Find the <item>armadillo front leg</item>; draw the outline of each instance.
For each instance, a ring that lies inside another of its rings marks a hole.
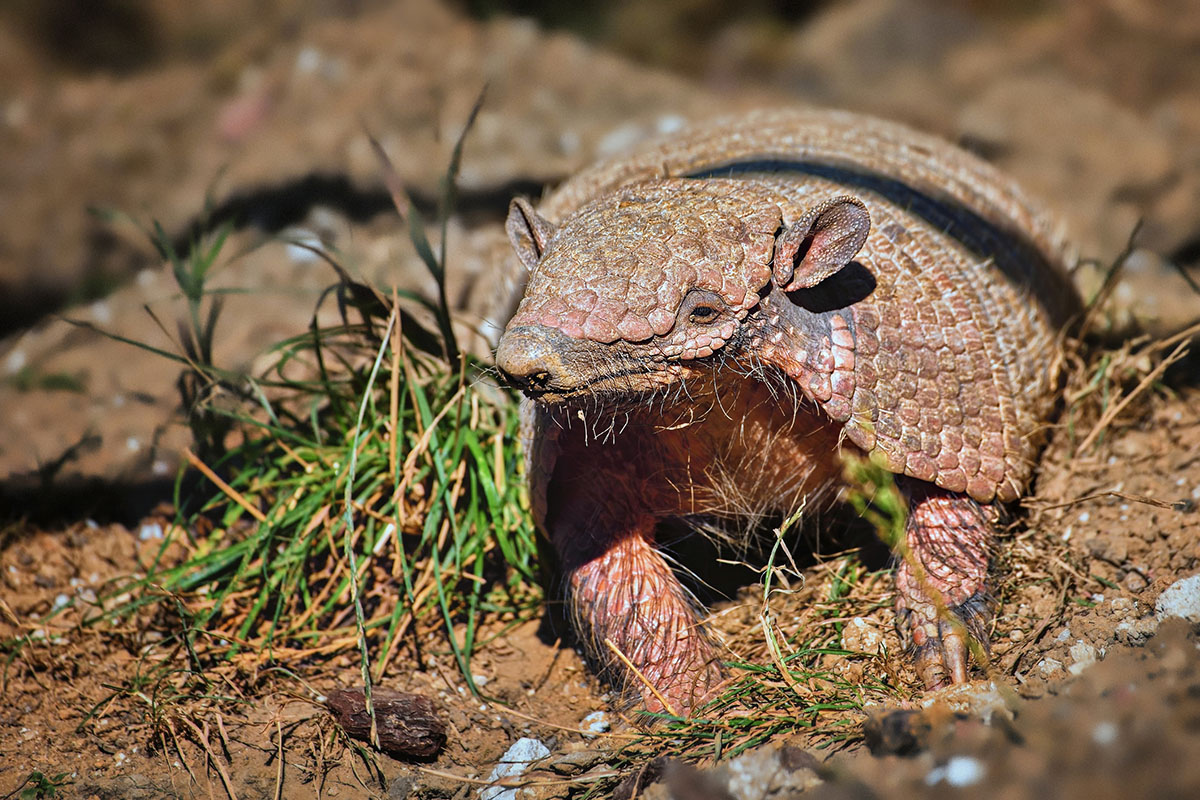
[[[909,500],[909,514],[906,531],[907,547],[902,550],[896,575],[898,623],[913,652],[916,669],[929,689],[966,681],[969,638],[976,640],[986,654],[991,611],[987,582],[989,562],[994,542],[994,533],[988,509],[966,496],[945,491],[927,483],[909,480],[900,483]]]
[[[568,531],[554,537],[566,574],[569,605],[577,627],[594,657],[617,684],[639,691],[647,711],[685,714],[703,700],[722,678],[712,645],[699,623],[692,600],[653,543],[654,519],[647,517],[608,533],[591,528],[586,538]]]

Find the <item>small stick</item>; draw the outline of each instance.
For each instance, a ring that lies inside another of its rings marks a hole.
[[[182,716],[181,721],[190,728],[196,736],[199,744],[215,768],[230,799],[237,800],[237,796],[233,789],[232,783],[226,771],[214,752],[208,739],[208,726],[206,722],[203,731],[190,719]]]
[[[261,523],[266,523],[267,517],[253,505],[240,493],[223,480],[196,456],[189,448],[184,448],[184,455],[190,464],[201,472],[224,493]]]
[[[276,787],[274,795],[274,800],[282,800],[283,795],[284,763],[283,736],[280,722],[277,718],[276,722],[277,744],[277,760]]]
[[[1110,498],[1121,499],[1148,505],[1155,507],[1179,511],[1188,501],[1165,501],[1145,496],[1130,494],[1113,490],[1086,495],[1066,502],[1042,506],[1038,506],[1036,510],[1043,511],[1069,507],[1086,502],[1099,499]]]
[[[606,637],[604,640],[605,645],[612,650],[619,660],[632,671],[637,678],[641,681],[662,704],[665,710],[673,716],[677,717],[681,716],[667,700],[636,666],[634,666],[624,653],[620,650],[612,640]]]

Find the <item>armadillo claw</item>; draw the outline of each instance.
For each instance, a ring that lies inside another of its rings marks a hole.
[[[910,644],[914,666],[928,691],[949,685],[964,683],[968,680],[967,663],[972,640],[977,643],[976,656],[986,660],[989,649],[986,628],[989,612],[986,597],[978,593],[961,605],[950,608],[940,617],[932,606],[915,610],[901,609],[898,619],[902,635]]]

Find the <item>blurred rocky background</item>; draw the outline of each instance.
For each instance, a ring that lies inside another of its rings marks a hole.
[[[0,500],[10,513],[92,513],[135,519],[172,478],[186,434],[177,411],[176,365],[72,322],[82,322],[172,351],[179,289],[143,231],[157,221],[180,249],[227,224],[234,230],[213,275],[213,288],[230,291],[215,342],[217,362],[233,370],[260,370],[264,347],[306,328],[334,273],[296,241],[328,247],[352,274],[384,287],[431,288],[386,192],[368,136],[378,137],[420,207],[432,212],[454,143],[484,86],[485,103],[466,144],[448,247],[453,301],[485,337],[502,315],[507,260],[498,225],[514,192],[535,196],[582,165],[698,118],[774,103],[843,107],[890,117],[960,142],[1016,176],[1060,214],[1081,254],[1080,283],[1090,291],[1142,223],[1114,300],[1113,326],[1173,331],[1200,317],[1200,298],[1189,284],[1200,280],[1200,4],[1189,0],[1016,0],[907,0],[587,2],[383,0],[10,0],[0,8]],[[40,510],[32,500],[50,484],[79,489]]]

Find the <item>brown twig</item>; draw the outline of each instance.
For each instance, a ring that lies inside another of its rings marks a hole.
[[[208,738],[208,723],[204,724],[203,730],[191,720],[185,717],[181,717],[181,721],[191,729],[199,744],[216,771],[230,800],[237,800],[237,796],[234,790],[229,775],[213,750]]]
[[[1049,505],[1036,505],[1037,511],[1045,511],[1069,507],[1098,499],[1111,498],[1121,499],[1170,510],[1184,510],[1188,501],[1165,501],[1154,498],[1126,493],[1114,490],[1110,490],[1091,494],[1068,501]]]
[[[617,646],[611,639],[605,638],[604,643],[616,656],[649,690],[662,704],[665,710],[672,716],[677,717],[681,716],[660,692]]]
[[[277,745],[277,751],[276,755],[277,759],[276,784],[274,795],[274,800],[282,800],[283,794],[284,764],[283,735],[280,721],[277,718],[276,723]]]
[[[184,455],[190,464],[202,473],[219,488],[222,492],[250,514],[259,522],[264,524],[268,518],[240,493],[223,480],[192,452],[190,448],[184,448]]]

